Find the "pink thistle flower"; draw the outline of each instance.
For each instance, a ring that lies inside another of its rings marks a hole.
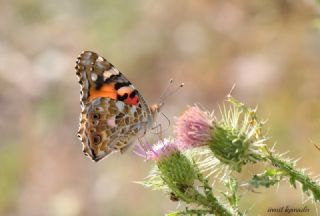
[[[168,138],[158,141],[155,145],[151,145],[147,143],[145,147],[141,144],[135,145],[137,146],[135,152],[137,155],[142,157],[146,160],[160,161],[165,158],[166,158],[175,153],[179,151],[178,148],[173,139]]]
[[[176,124],[174,130],[176,135],[179,148],[184,149],[199,147],[207,144],[207,142],[211,139],[213,126],[213,121],[214,119],[213,114],[202,110],[196,105],[190,107],[185,111],[183,115],[182,115],[176,119]]]

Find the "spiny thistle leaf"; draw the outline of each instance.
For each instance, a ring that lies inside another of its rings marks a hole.
[[[319,180],[312,180],[304,171],[300,170],[295,167],[295,163],[292,162],[292,160],[286,159],[282,159],[280,155],[269,153],[266,157],[275,167],[283,172],[283,175],[288,177],[289,178],[289,182],[294,188],[298,188],[297,187],[296,183],[298,182],[302,185],[302,190],[306,195],[310,195],[310,191],[313,196],[315,202],[320,202],[320,189]]]
[[[254,175],[252,179],[249,181],[249,185],[255,188],[257,188],[261,186],[268,188],[276,184],[281,181],[282,177],[284,176],[282,172],[280,170],[276,169],[268,169],[263,173]]]

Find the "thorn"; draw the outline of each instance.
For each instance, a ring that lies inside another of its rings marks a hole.
[[[227,96],[227,97],[231,97],[232,93],[236,86],[235,82],[232,87]]]

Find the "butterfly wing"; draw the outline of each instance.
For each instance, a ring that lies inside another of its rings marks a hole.
[[[114,151],[121,151],[125,149],[147,130],[148,120],[148,115],[141,107],[132,105],[125,104],[124,102],[115,100],[110,98],[101,97],[96,99],[87,107],[84,124],[83,125],[79,132],[83,145],[85,153],[95,161],[98,161]]]
[[[83,151],[94,160],[97,161],[114,151],[118,150],[122,151],[128,147],[139,135],[144,133],[153,122],[151,112],[146,102],[130,82],[115,67],[104,58],[93,52],[86,51],[81,53],[77,60],[76,67],[76,71],[81,87],[80,98],[82,111],[80,117],[80,125],[78,133],[78,137],[82,141],[83,147]]]

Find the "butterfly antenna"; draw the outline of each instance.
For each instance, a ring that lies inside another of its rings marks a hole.
[[[168,90],[173,82],[173,78],[172,80],[171,78],[167,86],[164,91],[159,98],[158,106],[161,107],[164,105],[164,101],[169,97],[176,93],[178,90],[184,86],[184,83],[182,83],[171,91]],[[156,132],[152,134],[155,134],[160,135],[161,140],[162,138],[162,132],[166,131],[170,127],[171,123],[169,118],[163,113],[161,111],[161,114],[165,117],[168,122],[168,126],[164,129],[162,129],[161,124],[156,125],[153,129],[152,127],[153,130],[159,128],[160,128],[160,132]]]
[[[167,93],[170,87],[174,80],[171,78],[168,84],[160,96],[158,101],[160,102],[163,101],[162,99]]]
[[[163,103],[166,99],[174,94],[181,88],[184,86],[184,83],[181,83],[181,84],[171,91],[168,91],[168,93],[164,94],[161,99],[160,104],[164,104]]]

